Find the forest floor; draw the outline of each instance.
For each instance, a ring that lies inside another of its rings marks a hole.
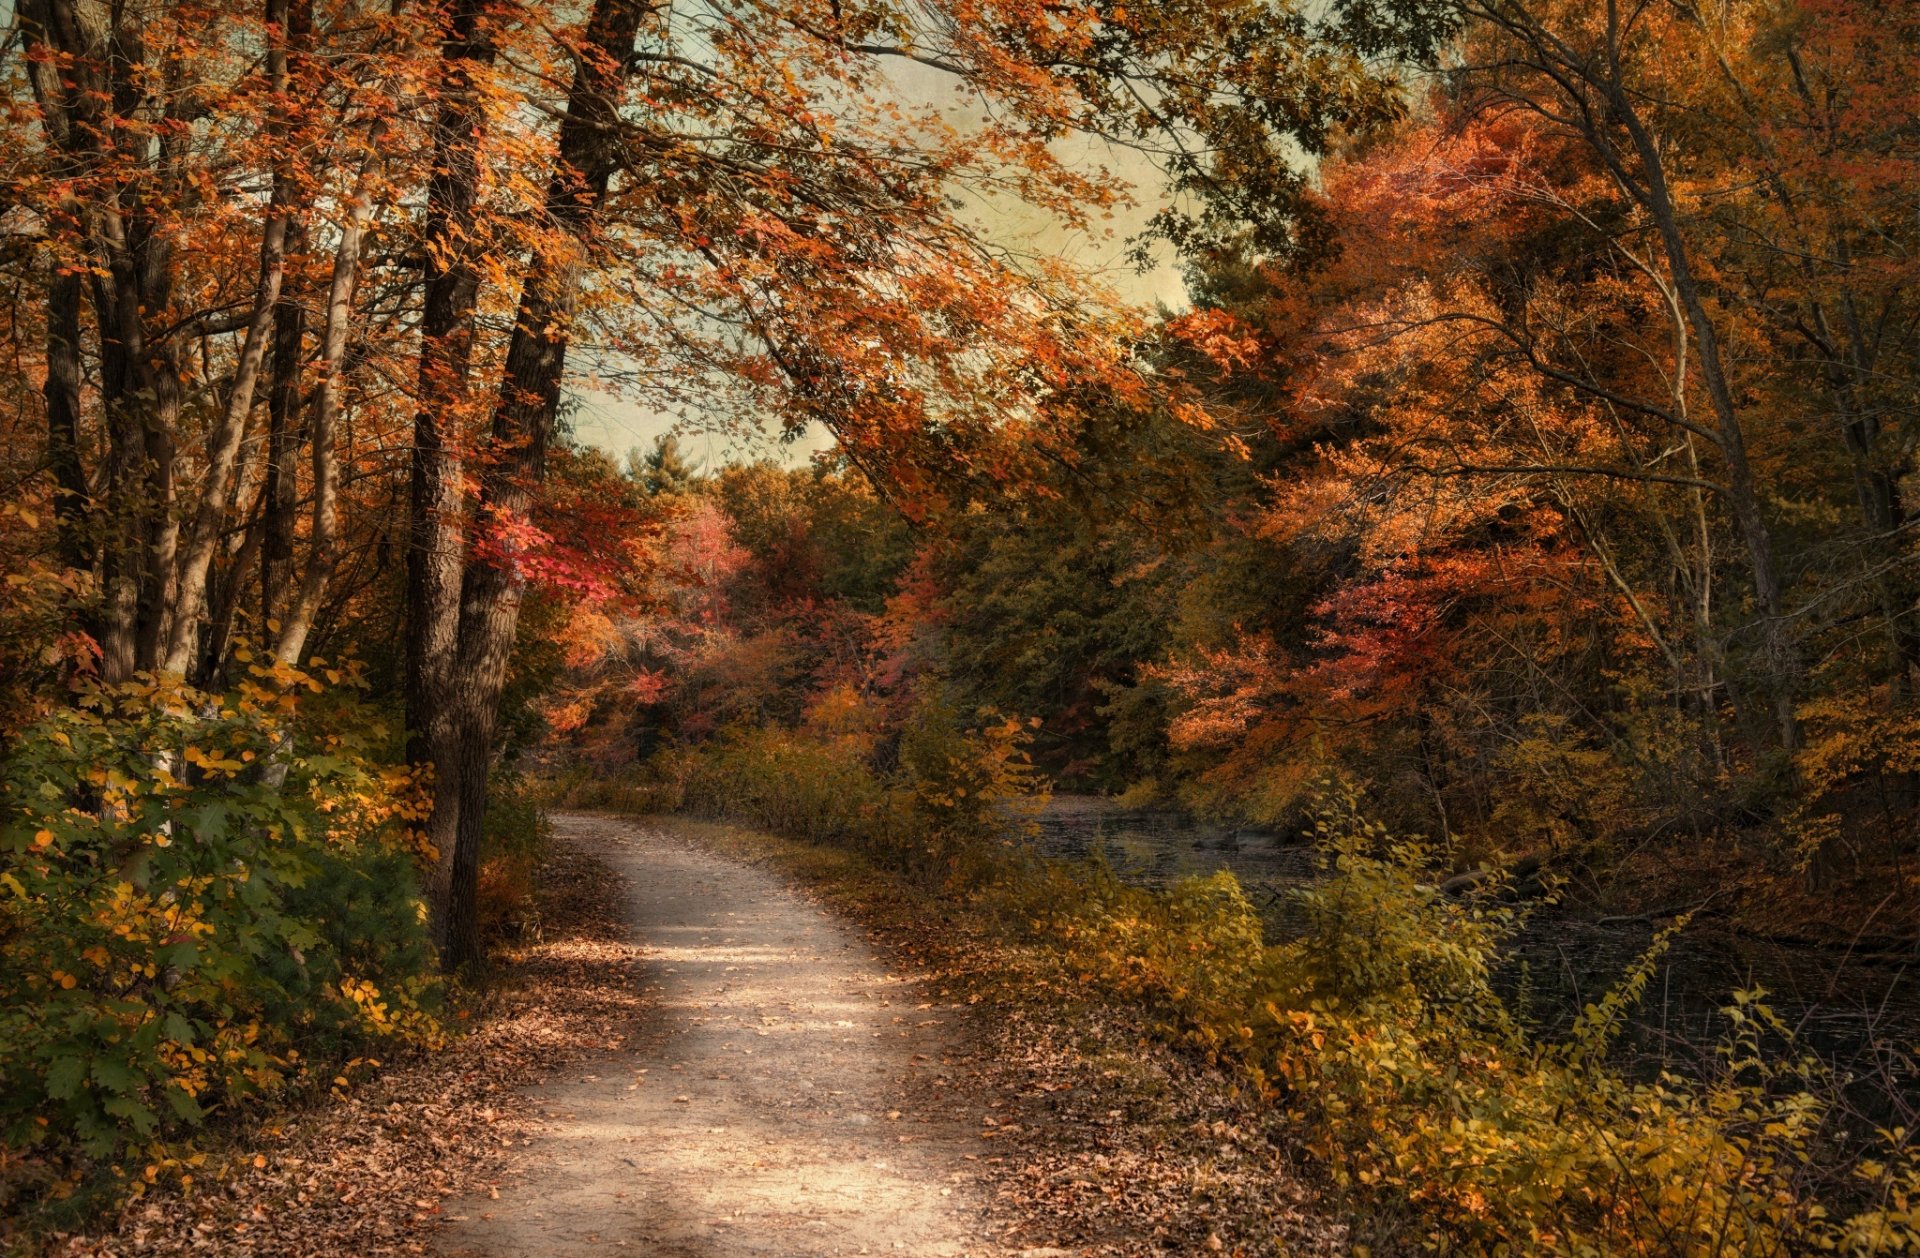
[[[495,952],[491,974],[480,990],[461,993],[450,1018],[466,1028],[444,1047],[356,1065],[306,1099],[278,1097],[270,1110],[232,1113],[182,1156],[197,1158],[190,1180],[165,1175],[145,1193],[74,1233],[44,1236],[36,1250],[58,1258],[175,1258],[208,1254],[241,1258],[366,1258],[427,1253],[452,1196],[492,1197],[518,1156],[546,1134],[531,1088],[563,1070],[619,1060],[629,1041],[652,1022],[643,991],[642,953],[626,925],[626,884],[601,857],[581,845],[557,843],[545,861],[525,936]]]
[[[1139,1009],[1088,999],[1077,979],[962,905],[910,886],[851,855],[711,822],[560,813],[528,937],[499,956],[493,981],[470,1011],[472,1029],[445,1049],[355,1072],[351,1085],[248,1126],[237,1121],[187,1185],[165,1182],[81,1234],[52,1238],[44,1253],[65,1258],[196,1255],[491,1258],[631,1252],[669,1258],[886,1254],[1020,1258],[1347,1253],[1352,1240],[1296,1161],[1299,1134],[1215,1067],[1166,1046]]]

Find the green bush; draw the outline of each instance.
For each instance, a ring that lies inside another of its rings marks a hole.
[[[512,770],[495,770],[489,778],[477,891],[477,912],[482,932],[490,936],[517,934],[537,928],[534,889],[538,869],[547,854],[551,831],[539,794],[529,778]]]
[[[662,753],[646,763],[613,770],[600,766],[575,766],[561,773],[541,776],[529,780],[532,798],[543,807],[605,810],[638,815],[676,811],[683,803],[680,765],[672,753]]]
[[[780,835],[806,842],[852,846],[880,857],[911,840],[911,823],[893,789],[870,769],[858,747],[851,742],[776,729],[740,728],[726,731],[717,741],[688,760],[683,790],[685,805],[696,812],[740,819]]]
[[[0,1199],[35,1177],[57,1194],[79,1181],[79,1169],[154,1150],[224,1109],[303,1077],[331,1078],[333,1064],[381,1040],[434,1040],[436,989],[404,826],[419,810],[405,775],[373,765],[363,744],[301,722],[293,695],[311,683],[297,673],[263,670],[233,693],[216,697],[147,681],[94,691],[24,730],[0,763],[0,1130],[16,1182],[0,1177]],[[334,730],[361,728],[345,704],[328,723]],[[68,1167],[49,1184],[48,1167]]]

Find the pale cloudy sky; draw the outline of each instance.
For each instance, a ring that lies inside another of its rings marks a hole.
[[[1154,269],[1139,273],[1125,256],[1128,238],[1139,232],[1153,212],[1162,181],[1151,163],[1135,152],[1083,137],[1061,142],[1056,151],[1085,170],[1103,166],[1130,190],[1137,205],[1117,211],[1101,232],[1070,231],[1050,216],[1023,205],[981,205],[980,221],[998,242],[1029,253],[1066,258],[1098,273],[1123,299],[1149,307],[1159,303],[1178,309],[1186,304],[1184,284],[1166,255]],[[646,448],[673,425],[674,419],[605,392],[582,390],[573,426],[577,438],[621,456],[635,447]],[[818,427],[796,442],[782,446],[770,439],[750,445],[724,435],[696,430],[681,433],[682,448],[714,465],[728,461],[770,456],[797,465],[831,441]],[[913,105],[936,104],[959,126],[976,113],[970,98],[958,91],[953,77],[915,63],[895,63],[891,74],[902,101]]]

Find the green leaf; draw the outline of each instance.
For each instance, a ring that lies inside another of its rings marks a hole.
[[[191,1123],[198,1123],[204,1119],[204,1111],[196,1099],[179,1087],[170,1085],[165,1089],[163,1094],[169,1106],[181,1120]]]
[[[101,1107],[108,1113],[126,1120],[131,1123],[141,1136],[151,1136],[157,1128],[157,1117],[151,1108],[131,1096],[115,1096],[107,1099]]]
[[[95,1081],[109,1091],[122,1094],[132,1092],[142,1081],[126,1063],[107,1057],[98,1057],[93,1060],[91,1072]]]
[[[203,844],[211,842],[218,836],[223,836],[228,828],[230,810],[223,802],[215,801],[205,805],[195,811],[191,825],[195,838]]]
[[[87,1064],[85,1059],[75,1056],[58,1057],[48,1068],[46,1076],[46,1088],[48,1096],[57,1100],[67,1100],[77,1095],[85,1078]]]
[[[162,1021],[166,1038],[180,1044],[186,1045],[194,1043],[195,1038],[192,1025],[177,1012],[169,1012]]]

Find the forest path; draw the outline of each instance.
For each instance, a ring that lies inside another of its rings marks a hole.
[[[527,1148],[496,1199],[448,1200],[440,1250],[448,1258],[527,1258],[630,1252],[674,1258],[762,1255],[986,1255],[1004,1252],[990,1241],[968,1148],[974,1132],[942,1097],[956,1018],[887,967],[847,926],[763,870],[715,856],[653,823],[584,814],[554,816],[559,840],[588,845],[629,880],[629,924],[646,953],[651,1025],[632,1053],[534,1093],[548,1130]]]

